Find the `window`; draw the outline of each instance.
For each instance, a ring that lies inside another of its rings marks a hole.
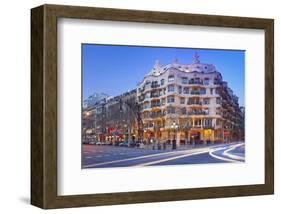
[[[189,92],[189,88],[185,87],[184,86],[183,91],[184,94],[188,94]]]
[[[216,94],[219,94],[220,93],[220,89],[218,88],[216,88],[215,91]]]
[[[167,103],[171,103],[175,102],[175,100],[174,96],[168,96],[167,99]]]
[[[210,104],[210,99],[208,98],[204,98],[203,100],[203,104],[208,105]]]
[[[170,75],[169,77],[168,75],[168,82],[173,82],[175,79],[174,75]]]
[[[150,93],[148,92],[145,93],[145,98],[149,98],[150,97]]]
[[[213,89],[211,87],[210,92],[210,94],[213,95]]]
[[[204,125],[209,127],[212,126],[212,119],[205,119],[205,124]]]
[[[209,85],[209,78],[204,78],[204,85]]]
[[[186,113],[186,108],[181,108],[181,114],[185,115]]]
[[[216,104],[221,104],[221,100],[218,96],[216,99]]]
[[[181,97],[180,100],[180,104],[185,104],[185,98]]]
[[[167,109],[167,113],[170,114],[174,114],[175,112],[175,108],[173,107],[168,107]]]
[[[143,109],[145,109],[149,108],[149,104],[147,103],[143,105]]]
[[[152,89],[153,88],[158,87],[158,82],[157,81],[153,81],[151,84]]]
[[[182,87],[180,86],[178,86],[178,93],[181,94],[182,92]]]
[[[164,98],[162,99],[161,100],[161,104],[164,105],[165,105],[166,101],[166,99]]]
[[[221,109],[220,108],[216,108],[216,115],[221,115]]]
[[[188,80],[187,77],[182,77],[182,84],[187,84]]]
[[[217,126],[221,125],[220,120],[218,119],[216,119],[216,125],[219,125]]]
[[[164,79],[161,79],[161,85],[164,85],[164,81],[165,83]]]
[[[168,92],[173,92],[174,90],[174,85],[169,85],[168,88]]]
[[[190,78],[189,84],[203,84],[203,82],[199,79],[201,78],[192,78],[191,80]]]
[[[219,77],[216,77],[214,80],[214,85],[219,85],[221,82]]]
[[[206,94],[206,89],[205,88],[201,88],[200,90],[200,94]]]
[[[194,121],[194,125],[197,126],[201,126],[201,119],[195,119]]]
[[[209,109],[204,109],[206,110],[202,110],[203,114],[205,115],[209,115]]]
[[[155,101],[157,102],[151,102],[151,106],[152,108],[155,107],[159,107],[160,105],[160,101]]]

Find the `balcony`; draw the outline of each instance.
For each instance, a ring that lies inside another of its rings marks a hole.
[[[204,126],[203,124],[203,129],[212,129],[216,128],[212,125],[205,124]]]
[[[203,102],[196,102],[190,101],[186,104],[191,105],[200,105],[201,107],[202,103]]]
[[[223,83],[219,80],[214,80],[213,84],[216,85],[221,85]]]
[[[192,95],[206,95],[206,91],[193,90],[189,93]]]
[[[142,110],[146,110],[150,109],[150,106],[143,106]]]
[[[160,87],[160,84],[152,84],[151,87],[152,89]]]
[[[209,112],[203,111],[192,111],[188,112],[188,115],[209,115]]]
[[[151,97],[148,96],[144,97],[143,101],[150,100],[150,98]]]
[[[201,94],[200,91],[198,91],[194,90],[189,93],[192,95],[200,95]]]
[[[161,105],[161,103],[153,103],[152,105],[151,103],[151,108],[160,107]]]
[[[151,94],[150,98],[157,98],[161,96],[161,94]]]
[[[159,112],[161,113],[156,113],[150,114],[150,117],[154,119],[155,118],[164,117],[165,115],[166,114]]]
[[[190,80],[188,83],[191,85],[203,85],[203,81],[194,81]]]
[[[145,90],[145,88],[143,87],[138,89],[139,91],[139,93],[143,93]]]
[[[213,129],[216,128],[212,125],[191,125],[187,128],[192,129]]]

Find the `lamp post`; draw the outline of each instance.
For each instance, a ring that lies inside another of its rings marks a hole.
[[[176,122],[173,122],[171,126],[171,128],[174,132],[174,139],[172,145],[172,149],[176,149],[177,145],[176,147],[176,131],[178,128],[178,124],[177,126]]]

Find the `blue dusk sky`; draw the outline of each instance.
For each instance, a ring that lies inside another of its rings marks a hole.
[[[244,86],[245,66],[244,62],[245,58],[245,51],[241,50],[229,50],[207,49],[177,48],[148,47],[136,46],[122,46],[106,45],[82,44],[82,72],[83,76],[82,80],[83,90],[83,100],[84,100],[94,93],[105,93],[111,96],[115,96],[131,90],[135,88],[138,82],[142,81],[143,77],[151,70],[157,58],[160,62],[161,66],[171,63],[176,59],[177,59],[179,63],[187,64],[192,63],[194,53],[197,52],[199,54],[201,63],[213,64],[220,73],[222,74],[223,80],[227,81],[229,86],[239,98],[239,104],[244,107]]]

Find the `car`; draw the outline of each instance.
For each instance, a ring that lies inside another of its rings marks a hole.
[[[119,146],[124,147],[129,147],[129,142],[123,142],[119,144]]]
[[[140,143],[138,142],[132,142],[128,145],[131,147],[139,147],[140,145]]]
[[[97,142],[96,145],[102,145],[102,142]]]

